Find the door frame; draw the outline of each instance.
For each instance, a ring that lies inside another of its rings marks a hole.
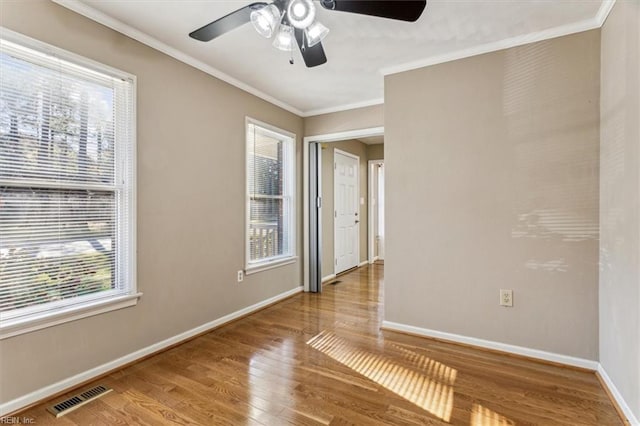
[[[311,183],[309,161],[310,157],[309,153],[311,144],[326,142],[333,142],[342,140],[384,135],[384,127],[374,127],[324,134],[303,137],[303,290],[308,293],[310,286],[310,196],[310,181]],[[313,205],[321,209],[321,203],[316,199]],[[319,253],[316,246],[316,254]],[[316,265],[319,259],[315,259]]]
[[[376,174],[374,174],[374,167],[380,164],[384,164],[384,159],[377,160],[369,160],[368,163],[368,235],[367,241],[368,257],[369,264],[373,264],[377,259],[374,255],[374,246],[375,242],[374,227],[375,226],[374,221],[373,200],[375,197],[376,203],[376,210],[378,207],[378,201],[379,199],[378,194],[374,194],[373,189],[373,185],[374,179],[378,179]],[[376,186],[380,192],[379,184],[379,180]]]
[[[338,153],[346,157],[349,157],[356,160],[357,164],[356,180],[357,198],[356,203],[358,220],[362,220],[360,213],[361,212],[360,205],[360,200],[361,196],[360,191],[360,156],[336,148],[334,148],[334,179],[333,183],[334,185],[333,191],[334,201],[334,212],[337,204],[336,199],[336,181],[335,154]],[[334,213],[333,221],[334,251],[333,249],[334,269],[334,276],[345,271],[336,272],[337,261],[336,255],[337,229],[336,224],[337,218]],[[356,229],[356,263],[355,268],[360,264],[360,226],[358,222]],[[351,269],[353,268],[348,268],[344,271]]]

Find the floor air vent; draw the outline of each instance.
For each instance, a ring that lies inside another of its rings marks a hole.
[[[99,385],[81,393],[75,395],[68,399],[47,408],[48,411],[57,417],[60,417],[103,395],[112,391],[112,389]]]

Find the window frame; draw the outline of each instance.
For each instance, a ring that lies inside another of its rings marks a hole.
[[[246,116],[245,121],[245,153],[244,157],[245,185],[245,252],[244,273],[248,275],[294,263],[297,259],[296,225],[297,221],[296,186],[296,167],[297,163],[296,150],[296,135],[288,131]],[[258,127],[275,138],[282,140],[289,152],[290,164],[284,166],[285,178],[290,181],[284,186],[289,189],[290,194],[282,196],[290,198],[291,208],[290,219],[287,227],[289,238],[290,253],[257,261],[251,262],[250,247],[250,206],[251,202],[249,172],[248,168],[250,125]]]
[[[126,256],[125,261],[128,266],[124,277],[126,292],[106,291],[100,296],[88,294],[68,301],[63,300],[45,303],[52,309],[22,308],[27,313],[19,316],[11,315],[11,310],[0,315],[0,340],[88,317],[136,305],[142,294],[137,289],[137,231],[136,216],[137,162],[136,158],[137,144],[137,98],[137,80],[136,76],[49,44],[42,42],[0,26],[0,39],[26,49],[31,49],[35,55],[43,57],[43,63],[49,62],[51,57],[55,58],[78,67],[82,71],[94,72],[127,82],[131,85],[127,94],[130,98],[131,109],[126,116],[126,125],[127,138],[116,143],[114,163],[115,171],[113,189],[116,203],[115,208],[117,235],[127,234],[126,245],[120,249]],[[84,190],[91,190],[92,184],[44,183],[38,187],[60,189],[75,187]],[[116,253],[116,273],[122,266],[123,259]]]

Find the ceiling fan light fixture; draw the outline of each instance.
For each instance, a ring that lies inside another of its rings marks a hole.
[[[292,26],[303,30],[313,23],[316,15],[316,10],[312,0],[291,0],[287,6],[287,17]]]
[[[294,39],[294,34],[293,29],[290,25],[282,24],[279,29],[274,39],[273,44],[274,47],[280,50],[286,51],[290,51],[293,49]]]
[[[314,46],[322,41],[326,37],[329,32],[329,29],[321,23],[316,21],[305,29],[305,33],[308,47]]]
[[[293,49],[298,46],[305,65],[310,68],[325,64],[327,60],[321,41],[325,38],[329,31],[325,26],[315,20],[317,13],[315,2],[328,11],[337,11],[409,22],[416,22],[423,13],[427,4],[427,0],[264,0],[247,4],[189,33],[190,38],[200,41],[210,41],[246,24],[251,22],[258,33],[267,38],[273,38],[272,43],[274,47],[291,53],[288,61],[293,64]]]
[[[269,39],[275,32],[280,20],[280,10],[273,4],[271,4],[256,10],[253,10],[250,15],[250,19],[256,31],[262,36]]]

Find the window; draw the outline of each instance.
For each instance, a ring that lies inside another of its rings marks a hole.
[[[294,189],[295,183],[295,135],[247,118],[247,252],[246,271],[249,273],[282,264],[294,262],[295,258],[295,239],[294,235],[295,217]]]
[[[135,179],[134,77],[3,29],[0,45],[0,202],[0,338],[6,337],[82,317],[135,304],[138,295],[135,289]]]

